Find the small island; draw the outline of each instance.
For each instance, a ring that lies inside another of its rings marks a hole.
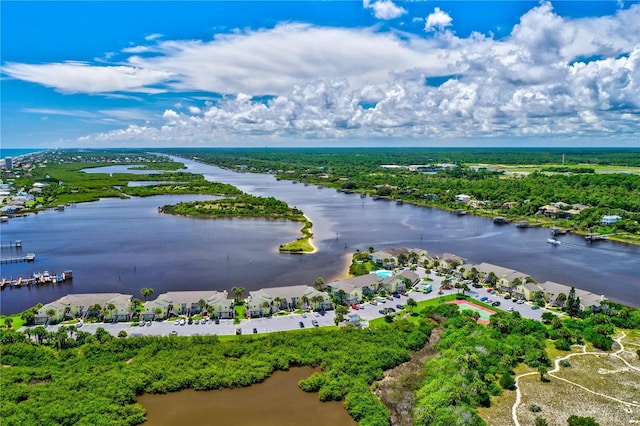
[[[284,253],[311,253],[316,250],[309,240],[313,237],[311,230],[312,224],[300,209],[289,207],[286,203],[273,197],[263,197],[241,194],[236,197],[213,200],[189,202],[184,202],[173,205],[166,205],[158,208],[161,213],[202,218],[262,218],[278,220],[286,220],[305,223],[302,229],[303,237],[287,244],[280,245],[279,250]]]

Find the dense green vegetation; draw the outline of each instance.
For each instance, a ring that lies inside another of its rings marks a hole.
[[[513,220],[525,219],[544,226],[569,228],[577,232],[620,233],[617,238],[640,243],[640,176],[633,174],[593,174],[594,168],[579,165],[605,165],[640,166],[640,153],[636,150],[487,150],[461,149],[457,150],[419,149],[349,149],[193,150],[171,150],[176,154],[239,171],[245,170],[275,174],[279,177],[423,205],[453,210],[463,208],[471,213],[489,216],[501,215]],[[527,175],[506,175],[503,171],[469,166],[477,163],[508,164],[530,164],[549,165]],[[560,213],[548,217],[540,212],[540,207],[559,202]],[[620,215],[622,220],[612,225],[602,226],[600,221],[603,215]],[[380,165],[432,165],[419,170],[410,170],[406,168],[385,168]],[[468,194],[476,202],[469,205],[455,201],[456,194]],[[587,207],[578,214],[565,213],[577,204]],[[558,165],[565,154],[564,166]]]
[[[36,210],[74,202],[96,201],[101,198],[174,194],[236,195],[242,192],[229,184],[206,181],[202,175],[176,171],[185,167],[182,163],[169,161],[166,157],[141,152],[97,151],[56,151],[41,153],[25,157],[23,164],[29,163],[33,166],[27,170],[4,172],[4,178],[10,176],[9,180],[16,189],[30,190],[35,182],[45,184],[36,195],[36,201],[27,206],[26,211]],[[135,170],[165,171],[151,174],[113,173],[86,173],[81,170],[92,168],[116,165],[123,165]],[[145,186],[129,187],[127,183],[132,182],[163,182]]]
[[[304,390],[317,392],[322,400],[344,400],[349,413],[363,425],[385,425],[389,422],[387,409],[370,393],[369,384],[382,378],[383,371],[409,359],[409,350],[421,347],[429,336],[431,327],[425,324],[418,327],[406,322],[400,322],[387,326],[369,330],[345,329],[317,329],[257,336],[239,336],[231,341],[221,342],[216,336],[115,338],[100,329],[94,336],[75,329],[67,329],[54,333],[33,329],[36,342],[27,339],[25,335],[8,330],[0,331],[3,370],[1,415],[6,425],[22,424],[91,425],[99,424],[126,425],[140,424],[144,419],[144,409],[135,403],[136,396],[146,392],[161,393],[187,388],[202,390],[246,386],[263,380],[276,370],[285,370],[294,366],[319,366],[321,370],[299,384]]]
[[[201,390],[247,386],[265,379],[274,371],[299,366],[319,366],[320,370],[298,384],[304,391],[317,392],[320,400],[343,400],[348,411],[362,425],[389,425],[389,412],[371,392],[372,383],[383,378],[383,372],[409,359],[410,351],[421,349],[436,326],[443,328],[437,348],[439,354],[424,365],[424,380],[415,393],[414,423],[422,425],[485,425],[476,408],[491,406],[491,397],[514,388],[515,367],[523,363],[543,377],[551,363],[545,348],[547,339],[552,339],[560,350],[568,350],[561,342],[580,343],[584,340],[603,350],[611,350],[611,337],[617,328],[640,329],[640,310],[613,303],[605,303],[602,309],[580,313],[578,318],[545,317],[545,323],[525,319],[514,313],[499,312],[493,315],[487,327],[476,322],[473,313],[459,310],[456,305],[433,301],[417,314],[367,329],[346,328],[325,328],[259,335],[227,336],[223,339],[216,336],[115,338],[101,328],[93,335],[73,326],[63,326],[54,333],[39,325],[22,333],[0,328],[0,354],[3,366],[0,382],[2,389],[0,412],[4,424],[111,424],[134,425],[144,421],[144,409],[135,402],[138,395],[148,392],[161,393],[190,388]]]
[[[280,246],[280,251],[287,252],[308,252],[314,250],[308,241],[312,237],[311,228],[312,224],[299,209],[290,207],[284,202],[271,197],[262,197],[243,194],[236,197],[216,200],[189,202],[184,202],[173,205],[162,206],[159,210],[164,213],[206,218],[254,217],[295,221],[304,223],[302,231],[304,236],[294,242]]]

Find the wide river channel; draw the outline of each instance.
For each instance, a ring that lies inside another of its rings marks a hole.
[[[497,226],[489,219],[469,215],[461,217],[446,211],[340,193],[332,189],[277,180],[271,175],[235,172],[187,160],[178,159],[186,164],[189,171],[203,174],[210,180],[229,183],[250,194],[275,197],[301,209],[313,221],[314,243],[319,252],[308,255],[278,254],[278,246],[300,237],[300,224],[256,219],[197,219],[159,214],[158,206],[212,197],[187,195],[105,200],[77,205],[62,211],[47,211],[11,220],[1,225],[2,244],[21,239],[22,250],[2,248],[2,259],[33,251],[36,255],[35,262],[2,265],[2,278],[26,277],[35,272],[73,270],[73,283],[6,289],[2,291],[1,310],[3,314],[19,312],[38,303],[48,303],[68,293],[119,292],[140,297],[140,288],[151,287],[157,295],[167,291],[212,289],[230,291],[235,285],[250,290],[273,286],[311,284],[320,276],[327,282],[344,275],[352,251],[373,248],[380,249],[401,246],[424,249],[432,253],[450,252],[463,257],[470,263],[488,262],[525,272],[540,282],[551,280],[605,295],[612,300],[640,308],[640,246],[604,241],[588,243],[579,235],[561,235],[562,246],[547,244],[549,230],[536,228],[520,229],[511,224]],[[107,168],[108,172],[125,171],[120,166]]]

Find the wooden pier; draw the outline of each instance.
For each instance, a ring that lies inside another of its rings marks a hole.
[[[22,242],[21,240],[18,240],[14,241],[7,243],[0,244],[0,248],[5,249],[21,248],[22,246]]]
[[[43,273],[35,273],[30,277],[27,278],[21,277],[17,279],[9,279],[3,278],[0,282],[0,289],[4,290],[5,287],[16,288],[20,288],[24,286],[36,286],[56,283],[61,284],[67,282],[72,282],[73,278],[72,270],[65,270],[62,274],[58,275],[54,273],[50,273],[46,271]]]
[[[24,256],[9,258],[4,258],[0,259],[0,264],[20,263],[23,262],[34,262],[35,260],[36,255],[33,253],[29,253]]]

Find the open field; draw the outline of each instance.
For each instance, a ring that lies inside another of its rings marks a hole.
[[[532,173],[538,171],[543,171],[552,168],[559,168],[563,167],[577,169],[594,169],[596,173],[602,174],[613,173],[621,173],[640,174],[640,167],[634,166],[606,165],[590,164],[586,163],[582,164],[573,164],[569,165],[555,164],[474,164],[472,163],[468,166],[478,167],[482,167],[499,169],[503,169],[507,171],[507,173]]]
[[[545,376],[551,380],[543,383],[538,372],[523,374],[519,379],[519,390],[521,394],[521,400],[515,411],[519,423],[514,422],[506,413],[506,407],[510,401],[514,402],[513,392],[507,392],[495,401],[495,406],[482,412],[483,417],[492,425],[520,424],[525,425],[534,424],[536,417],[542,417],[551,425],[566,425],[566,420],[570,415],[587,416],[592,417],[602,425],[621,425],[640,423],[640,362],[635,352],[639,343],[638,332],[630,332],[628,336],[622,332],[618,339],[624,348],[615,343],[612,352],[587,352],[588,348],[573,346],[574,350],[563,357],[569,361],[570,367],[562,367],[556,372],[550,369]],[[534,412],[529,408],[535,405],[542,409],[538,412]]]

